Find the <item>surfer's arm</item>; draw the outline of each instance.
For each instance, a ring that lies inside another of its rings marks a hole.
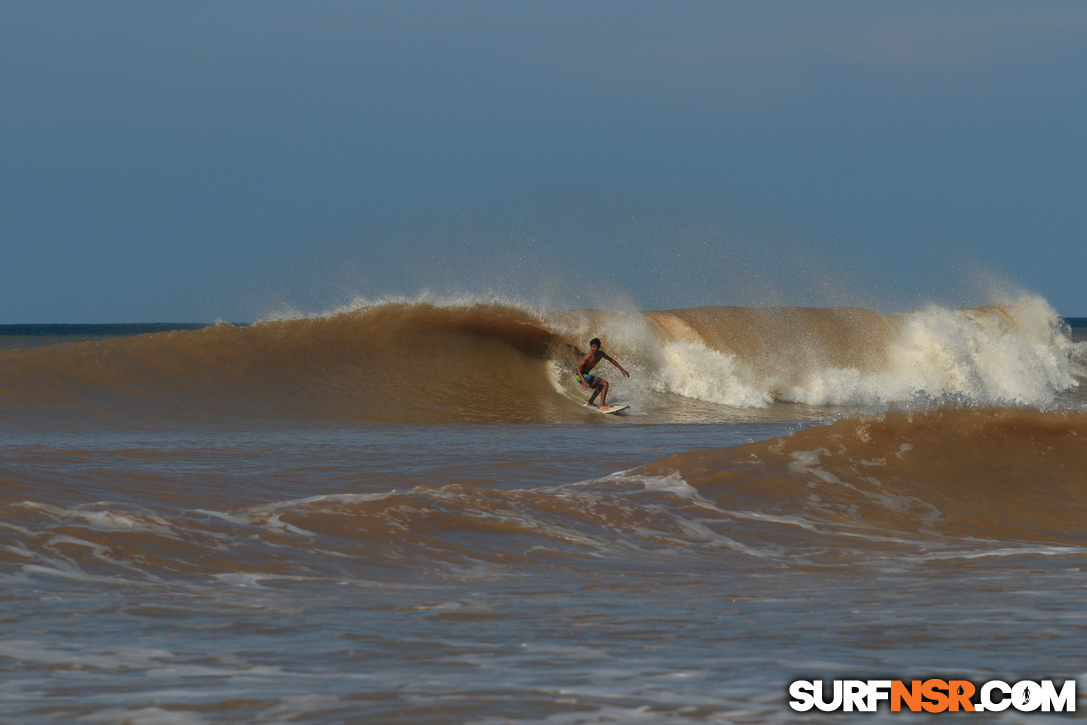
[[[606,353],[602,353],[603,357],[620,370],[624,375],[624,376],[629,377],[629,373],[616,361],[608,355]]]

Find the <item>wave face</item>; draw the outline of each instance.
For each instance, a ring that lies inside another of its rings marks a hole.
[[[611,401],[628,402],[649,420],[678,419],[719,407],[757,409],[781,402],[818,406],[882,406],[952,397],[977,404],[1047,406],[1078,390],[1087,354],[1087,344],[1074,340],[1050,306],[1041,298],[1025,297],[1007,304],[964,310],[935,308],[890,316],[859,308],[706,308],[640,313],[572,312],[548,313],[495,303],[447,304],[404,302],[374,304],[320,317],[266,321],[242,328],[221,324],[210,328],[0,352],[0,415],[19,417],[132,417],[313,419],[349,422],[575,422],[595,418],[581,407],[583,395],[571,372],[591,336],[602,336],[606,349],[632,373],[627,381],[605,363],[599,372],[614,383]]]
[[[345,421],[496,421],[516,419],[496,400],[495,391],[516,381],[529,418],[545,418],[547,402],[556,397],[545,370],[555,335],[530,314],[516,308],[485,305],[443,308],[422,304],[386,304],[318,318],[269,321],[242,328],[225,324],[194,331],[177,331],[0,353],[0,405],[70,412],[72,405],[106,416],[144,415],[207,419],[243,416],[283,419],[312,417]]]
[[[629,474],[634,478],[682,480],[704,501],[730,517],[745,515],[764,528],[773,523],[766,544],[828,535],[861,538],[869,545],[886,548],[948,546],[975,549],[981,539],[1000,547],[1031,545],[1084,547],[1087,539],[1082,523],[1087,510],[1087,413],[1080,411],[1043,411],[1014,408],[979,409],[944,406],[919,413],[892,412],[876,417],[853,418],[803,430],[788,436],[726,449],[689,452],[666,457]],[[793,537],[783,537],[780,530],[793,528]]]

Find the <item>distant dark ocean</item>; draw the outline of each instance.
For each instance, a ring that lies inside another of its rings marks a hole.
[[[248,324],[3,325],[0,331],[0,697],[4,723],[657,723],[855,722],[858,714],[791,711],[787,685],[796,679],[1057,679],[1083,677],[1082,634],[1087,618],[1087,318],[1060,318],[1043,298],[962,310],[933,307],[891,316],[860,308],[700,308],[651,312],[551,311],[489,301],[389,301],[331,314]],[[601,416],[572,372],[594,336],[631,376],[603,361],[594,372],[611,384],[608,401],[632,406],[621,415]],[[1012,709],[981,717],[1019,723],[1023,715]],[[865,720],[912,721],[884,708]]]
[[[52,323],[48,324],[0,324],[0,336],[13,337],[53,337],[98,338],[121,337],[142,334],[181,330],[196,330],[211,326],[216,323],[205,322],[201,323],[188,322],[178,323],[159,322],[155,323],[85,324]],[[1087,317],[1062,317],[1063,322],[1072,328],[1087,328]],[[244,327],[249,323],[230,323],[234,327]]]
[[[113,337],[178,330],[194,330],[206,327],[213,323],[137,323],[115,324],[16,324],[0,325],[0,335],[35,337],[40,336]]]

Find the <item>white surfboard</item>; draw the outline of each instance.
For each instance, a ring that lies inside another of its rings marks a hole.
[[[627,405],[621,405],[609,406],[605,409],[601,409],[595,406],[590,405],[586,402],[586,407],[591,407],[602,414],[614,414],[627,409],[631,406]]]

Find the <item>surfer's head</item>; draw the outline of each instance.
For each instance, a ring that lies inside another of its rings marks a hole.
[[[601,342],[599,338],[593,338],[590,342],[590,348],[595,347],[598,351],[601,346]]]

